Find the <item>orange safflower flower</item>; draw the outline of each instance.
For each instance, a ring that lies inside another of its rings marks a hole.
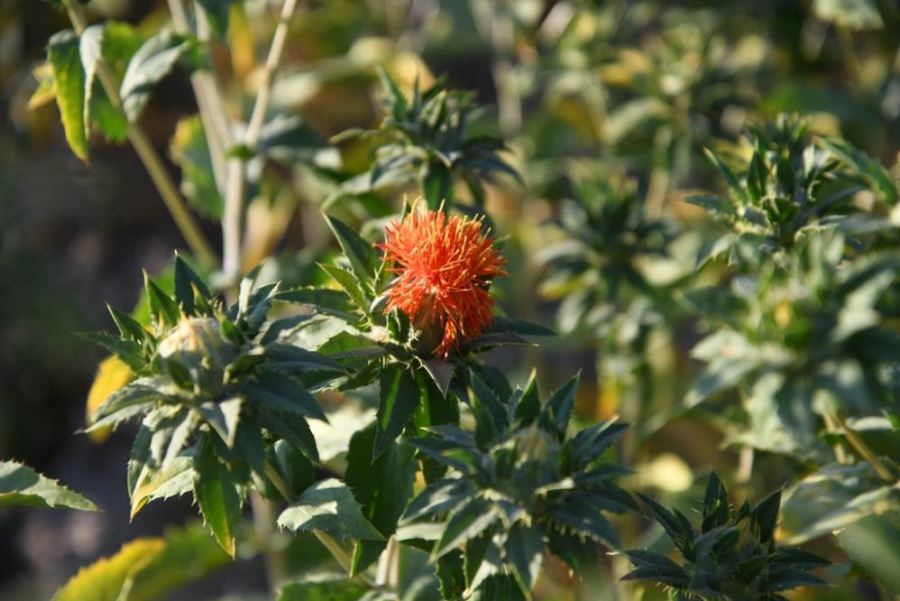
[[[445,359],[460,342],[477,336],[492,322],[494,302],[488,291],[493,277],[506,274],[503,270],[505,260],[493,247],[493,238],[482,232],[482,222],[454,215],[449,217],[441,211],[427,211],[423,213],[412,212],[404,220],[387,225],[385,244],[379,244],[396,278],[388,293],[387,311],[397,308],[408,316],[419,335],[419,347]]]

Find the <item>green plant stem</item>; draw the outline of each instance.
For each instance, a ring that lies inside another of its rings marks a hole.
[[[241,158],[229,162],[227,172],[222,226],[223,236],[223,273],[227,282],[235,281],[240,277],[242,268],[241,261],[242,236],[246,182],[246,160]],[[262,73],[260,86],[243,140],[243,146],[252,149],[258,144],[271,96],[271,89],[275,72],[281,60],[291,20],[298,4],[297,0],[285,0]]]
[[[344,549],[342,545],[326,532],[318,529],[313,529],[313,534],[331,554],[338,563],[349,575],[351,572],[351,567],[352,561],[349,553]],[[265,475],[288,503],[293,502],[293,495],[290,488],[272,464],[267,462],[265,466]],[[376,585],[360,574],[353,578],[358,580],[368,586],[375,588]]]
[[[158,154],[142,128],[137,123],[129,123],[127,127],[127,137],[141,160],[178,228],[192,252],[200,261],[209,266],[217,264],[216,256],[186,205]],[[98,58],[96,70],[98,77],[111,102],[118,111],[122,111],[122,101],[114,77],[103,60]],[[76,32],[80,36],[86,27],[87,22],[82,9],[76,2],[68,1],[66,5],[68,16]]]
[[[190,77],[208,145],[215,178],[219,191],[224,195],[226,177],[227,151],[234,143],[224,102],[214,75],[209,69],[200,68],[193,71]],[[183,0],[168,0],[172,21],[176,31],[183,35],[191,35],[191,26]],[[211,46],[211,32],[205,11],[199,4],[195,4],[197,37],[209,54]]]
[[[840,425],[848,442],[860,456],[872,465],[879,477],[888,482],[894,482],[895,479],[890,471],[881,461],[869,447],[858,433],[850,427],[844,419],[836,412],[831,414],[836,423]]]
[[[271,546],[270,542],[277,534],[275,527],[277,516],[275,504],[254,492],[250,497],[255,533],[263,549],[268,579],[273,593],[277,590],[277,586],[285,580],[287,575],[284,555],[280,550]]]

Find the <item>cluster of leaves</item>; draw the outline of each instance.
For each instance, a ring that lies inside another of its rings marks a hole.
[[[42,101],[55,97],[68,143],[75,155],[87,162],[89,155],[88,140],[94,128],[109,140],[122,141],[126,138],[129,123],[137,122],[150,97],[153,86],[160,81],[181,61],[188,65],[194,58],[195,41],[164,30],[146,40],[129,24],[108,22],[87,27],[80,36],[71,30],[60,31],[49,40],[47,48],[47,63],[49,67],[36,94]],[[103,78],[108,78],[110,84],[116,87],[117,97],[111,98],[104,89]]]
[[[500,589],[515,598],[529,597],[540,569],[546,547],[576,571],[596,560],[597,543],[618,547],[618,537],[602,511],[621,513],[637,508],[630,496],[613,481],[629,471],[604,459],[604,454],[627,427],[623,424],[604,422],[589,427],[572,436],[567,435],[578,381],[577,376],[565,384],[542,404],[534,376],[524,389],[501,390],[476,376],[473,380],[469,402],[476,422],[474,433],[451,425],[431,427],[430,435],[410,441],[419,451],[448,470],[442,478],[432,481],[408,506],[398,536],[431,552],[431,557],[438,561],[444,599],[453,599],[477,592],[484,598],[495,598]],[[512,595],[518,586],[523,596]]]
[[[698,260],[701,266],[712,256],[728,258],[730,285],[688,290],[685,297],[713,326],[711,334],[694,347],[693,355],[708,364],[686,399],[689,406],[725,391],[745,386],[749,397],[750,432],[742,435],[744,442],[772,450],[808,452],[815,441],[816,415],[840,409],[859,415],[872,415],[896,403],[895,366],[900,342],[890,323],[897,311],[898,258],[884,238],[892,236],[887,207],[876,203],[867,212],[850,198],[867,184],[886,202],[892,198],[873,183],[891,183],[887,174],[844,144],[828,143],[824,148],[806,141],[805,129],[799,121],[783,117],[769,129],[755,132],[752,157],[740,179],[717,158],[731,193],[729,200],[707,196],[691,199],[705,207],[727,229]],[[841,160],[829,149],[840,148]]]
[[[636,311],[630,311],[629,306],[635,302],[654,301],[658,310],[666,307],[667,291],[649,282],[643,272],[643,262],[668,257],[675,232],[665,220],[648,216],[644,202],[638,195],[637,182],[619,173],[590,174],[576,181],[574,197],[561,200],[559,226],[566,235],[564,239],[542,251],[540,258],[549,273],[540,286],[542,293],[552,299],[563,299],[559,309],[559,319],[563,332],[588,331],[601,339],[605,337],[619,315],[627,312],[632,320]]]
[[[273,470],[285,469],[284,453],[291,451],[290,466],[305,465],[310,478],[318,450],[306,419],[326,420],[325,414],[302,380],[314,389],[344,370],[339,365],[319,354],[285,342],[282,335],[308,316],[267,319],[278,285],[255,286],[252,276],[241,283],[238,301],[227,309],[221,299],[213,296],[199,276],[179,256],[175,265],[174,297],[167,294],[148,277],[145,289],[152,317],[148,328],[113,307],[109,309],[121,335],[98,334],[90,336],[128,364],[137,378],[113,394],[93,413],[89,429],[103,428],[142,415],[142,421],[128,463],[128,487],[134,515],[149,501],[192,492],[215,539],[233,556],[235,551],[235,535],[244,491],[254,477],[261,491],[272,490],[268,482]],[[279,473],[280,478],[290,480],[294,473]]]
[[[858,246],[879,233],[887,234],[894,228],[886,217],[889,207],[897,202],[898,194],[894,183],[882,166],[844,142],[823,140],[811,141],[805,123],[795,116],[781,115],[775,121],[753,131],[749,137],[750,159],[741,163],[739,175],[718,155],[707,153],[711,160],[718,168],[728,188],[728,196],[699,195],[688,197],[687,201],[703,207],[725,228],[723,234],[710,245],[699,261],[701,266],[708,260],[723,256],[732,264],[744,269],[752,269],[770,260],[779,261],[801,239],[800,234],[810,229],[836,228],[853,237]],[[869,189],[875,194],[878,202],[868,211],[862,211],[854,200],[855,193]]]
[[[409,100],[385,71],[379,70],[385,93],[385,117],[376,130],[350,130],[338,136],[337,141],[360,137],[371,140],[377,145],[375,160],[368,172],[344,184],[342,193],[350,193],[362,184],[365,189],[386,185],[401,186],[411,181],[418,183],[429,208],[436,211],[442,204],[450,205],[453,201],[455,178],[463,178],[477,207],[484,204],[485,192],[482,180],[490,181],[496,174],[504,173],[518,180],[519,174],[498,154],[508,149],[503,141],[493,136],[472,134],[468,128],[478,112],[471,93],[446,90],[438,83],[422,91],[417,80]]]
[[[648,497],[641,496],[644,505],[651,516],[661,524],[683,559],[681,565],[661,553],[645,550],[633,550],[626,553],[636,568],[625,576],[625,580],[645,580],[665,586],[673,591],[673,598],[682,601],[697,599],[710,600],[727,599],[733,601],[784,601],[781,592],[802,586],[820,585],[825,583],[809,571],[830,563],[820,557],[794,547],[775,545],[775,531],[782,491],[777,491],[754,506],[745,501],[736,512],[730,508],[726,489],[717,475],[713,472],[709,478],[702,508],[702,519],[698,532],[683,513],[676,509],[670,511]]]

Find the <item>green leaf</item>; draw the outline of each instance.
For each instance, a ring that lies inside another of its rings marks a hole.
[[[725,525],[728,521],[730,512],[729,510],[727,492],[717,474],[713,471],[709,476],[703,504],[701,532],[707,532],[717,527]]]
[[[478,536],[494,523],[498,518],[497,511],[489,502],[482,500],[474,500],[454,514],[447,523],[441,537],[432,551],[432,559],[438,559],[468,541]]]
[[[129,122],[133,123],[138,120],[151,94],[153,87],[171,71],[179,60],[191,47],[191,42],[169,30],[164,30],[144,43],[131,59],[126,70],[120,90],[124,110]]]
[[[356,309],[348,296],[344,291],[322,288],[307,287],[281,291],[277,295],[277,300],[309,306],[319,312],[334,316],[349,321],[354,321]]]
[[[334,478],[317,483],[306,489],[295,502],[282,512],[278,519],[279,526],[294,532],[302,532],[320,529],[336,537],[346,539],[383,540],[382,536],[364,516],[359,504],[348,487]]]
[[[552,431],[556,432],[560,440],[564,439],[575,404],[575,398],[579,382],[580,376],[576,375],[564,384],[551,395],[543,409],[540,420],[542,425]]]
[[[100,560],[82,569],[54,594],[53,601],[118,601],[123,588],[131,577],[154,560],[165,549],[165,541],[160,538],[141,538],[133,541],[123,546],[115,555]]]
[[[388,445],[398,437],[412,417],[419,403],[419,391],[414,378],[406,366],[396,363],[392,363],[382,369],[380,377],[380,384],[379,405],[376,418],[377,426],[374,445],[373,457],[378,458]]]
[[[180,317],[179,309],[175,301],[167,294],[152,280],[147,272],[144,272],[145,288],[151,312],[155,319],[170,326],[174,326],[178,324]]]
[[[66,30],[54,34],[48,42],[47,51],[48,59],[56,86],[56,98],[67,142],[75,155],[83,161],[87,161],[89,156],[87,133],[87,124],[85,120],[85,108],[86,104],[85,85],[86,76],[81,61],[79,38],[74,31]]]
[[[360,601],[368,590],[363,585],[347,580],[346,575],[335,575],[334,577],[311,580],[307,582],[296,582],[285,585],[278,594],[277,601]]]
[[[366,315],[369,311],[370,301],[359,279],[351,272],[333,265],[321,264],[320,267],[344,290],[360,311]]]
[[[203,215],[213,220],[219,220],[222,214],[224,203],[214,176],[213,165],[202,120],[198,114],[179,120],[170,142],[169,153],[174,163],[180,167],[182,176],[180,190],[193,208]]]
[[[228,469],[217,457],[208,438],[203,438],[200,443],[194,461],[194,493],[205,522],[221,547],[233,558],[236,552],[235,534],[240,518],[240,499],[236,486]]]
[[[781,496],[781,490],[778,490],[767,497],[752,509],[750,516],[752,527],[757,540],[761,543],[766,543],[773,540],[776,525],[779,513]]]
[[[714,216],[734,217],[736,213],[734,206],[727,200],[718,196],[708,195],[694,195],[684,198],[685,202],[701,207]]]
[[[430,210],[435,211],[439,209],[442,205],[449,207],[453,199],[452,188],[452,176],[450,171],[447,166],[440,162],[434,161],[428,165],[423,182],[423,195]]]
[[[303,452],[311,461],[319,462],[319,455],[316,441],[307,422],[303,417],[290,413],[275,411],[266,411],[262,417],[263,424],[270,432],[284,439],[287,443]]]
[[[362,507],[363,514],[386,539],[395,533],[398,521],[412,495],[416,472],[413,449],[407,445],[390,443],[377,459],[372,455],[377,431],[374,424],[354,434],[350,442],[345,477],[345,481]],[[384,541],[364,541],[356,543],[352,557],[351,576],[361,572],[378,559],[386,545]]]
[[[228,447],[234,447],[242,410],[243,399],[236,397],[219,402],[209,401],[201,404],[198,409],[205,422],[211,426]]]
[[[101,419],[112,416],[131,407],[145,404],[168,398],[159,388],[162,384],[162,379],[154,377],[140,378],[130,383],[111,394],[93,414],[90,419],[95,423]],[[126,416],[131,418],[131,413]]]
[[[897,184],[887,170],[877,161],[860,150],[846,143],[836,140],[829,140],[821,139],[820,143],[830,152],[852,169],[868,183],[887,204],[896,205],[900,196]],[[848,0],[852,3],[865,4],[870,0]],[[817,6],[826,3],[819,0]],[[829,0],[837,5],[837,0]]]
[[[380,262],[379,258],[372,244],[361,237],[351,228],[336,218],[326,215],[325,219],[342,249],[359,281],[365,289],[372,290],[372,283]]]
[[[259,375],[256,382],[248,383],[243,386],[243,392],[249,398],[273,410],[295,413],[302,416],[327,421],[326,415],[311,393],[293,379],[289,377],[273,371],[265,371]]]
[[[432,358],[433,359],[422,359],[421,364],[425,371],[431,378],[442,394],[446,397],[452,380],[456,372],[456,367],[453,363]]]
[[[174,267],[174,288],[175,300],[183,311],[189,315],[193,315],[195,306],[195,291],[207,299],[211,297],[211,293],[203,280],[186,262],[180,255],[176,255]]]
[[[657,502],[643,494],[637,493],[638,496],[654,518],[661,524],[673,542],[686,558],[693,558],[693,533],[689,528],[689,524],[676,518],[674,514]]]
[[[870,515],[850,526],[837,532],[837,538],[840,545],[855,562],[862,566],[869,575],[885,585],[896,594],[900,594],[900,528],[897,520],[898,514],[896,510],[891,514],[878,516]]]
[[[89,511],[97,511],[97,507],[88,499],[79,494],[40,474],[26,465],[13,461],[0,461],[0,508],[14,506],[53,508],[65,508]]]
[[[516,524],[509,531],[504,551],[505,556],[515,569],[515,575],[524,593],[530,593],[539,573],[542,562],[544,546],[541,530],[535,526],[526,526],[522,524]]]

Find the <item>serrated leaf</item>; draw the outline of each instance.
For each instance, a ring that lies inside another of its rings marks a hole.
[[[575,397],[579,383],[580,375],[576,375],[555,391],[548,400],[543,409],[540,419],[541,425],[551,431],[556,433],[560,440],[564,439],[572,413],[574,409]]]
[[[432,560],[438,559],[468,541],[478,536],[499,519],[496,510],[488,502],[481,500],[474,500],[453,514],[448,521],[440,538],[432,551]]]
[[[703,503],[701,532],[706,532],[714,528],[725,525],[728,521],[730,512],[728,502],[727,491],[716,473],[712,472],[709,477]]]
[[[204,439],[199,445],[194,461],[194,494],[206,524],[219,544],[232,558],[236,555],[235,533],[240,519],[240,497],[232,477],[228,469],[217,457],[210,441]]]
[[[374,441],[373,458],[378,458],[388,445],[398,437],[412,417],[419,403],[419,390],[414,378],[408,369],[400,364],[393,363],[383,368],[380,375],[379,405],[376,417],[376,433]]]
[[[82,65],[79,47],[79,39],[73,30],[65,30],[53,35],[48,42],[47,53],[56,87],[56,99],[67,142],[75,155],[83,161],[87,161],[89,155],[87,135],[87,124],[85,120],[85,73]]]
[[[363,288],[363,285],[354,273],[333,265],[322,264],[320,267],[346,292],[348,296],[363,314],[368,314],[370,302]]]
[[[345,538],[371,540],[383,540],[382,536],[363,515],[359,504],[348,487],[341,482],[332,478],[317,483],[305,490],[295,502],[282,512],[278,519],[279,526],[294,532],[306,532],[319,529],[339,538]]]
[[[0,508],[16,506],[52,508],[64,508],[88,511],[97,511],[97,507],[87,498],[42,475],[26,465],[13,461],[0,461]]]
[[[372,244],[361,237],[351,228],[336,218],[326,215],[325,219],[350,263],[353,270],[364,289],[371,290],[374,277],[377,271],[380,260]]]
[[[387,540],[395,533],[398,521],[412,495],[416,472],[413,449],[405,444],[389,444],[379,457],[373,457],[376,428],[372,425],[356,433],[351,440],[347,457],[347,469],[345,473],[345,481],[362,507],[363,514]],[[387,543],[382,541],[360,541],[355,546],[352,557],[351,576],[359,573],[377,560]]]
[[[248,398],[274,410],[295,413],[302,416],[327,421],[326,415],[311,393],[293,379],[285,375],[272,371],[266,371],[259,375],[256,382],[247,383],[243,387],[243,392]]]
[[[522,524],[516,524],[509,530],[504,550],[505,558],[514,566],[516,578],[525,593],[530,593],[540,571],[544,548],[543,537],[540,529],[534,526],[526,526]]]

